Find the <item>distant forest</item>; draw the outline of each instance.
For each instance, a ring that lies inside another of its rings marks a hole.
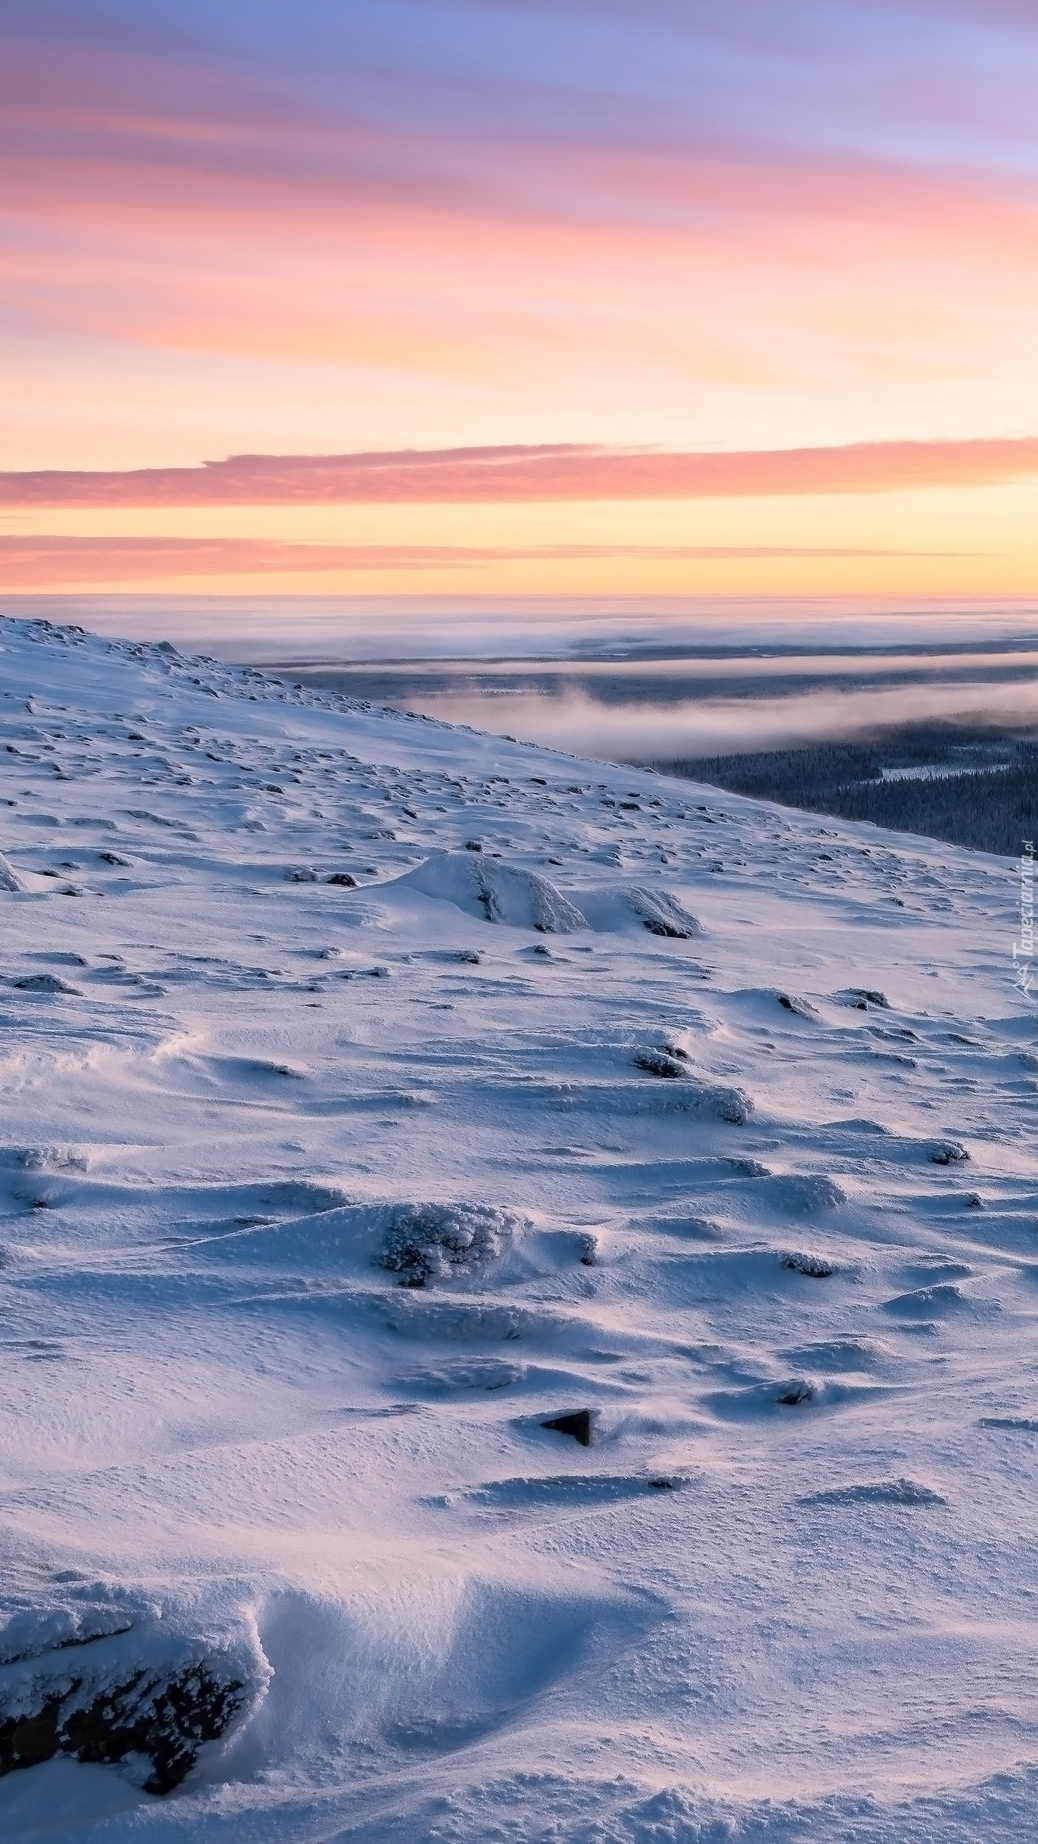
[[[1016,857],[1024,839],[1035,840],[1038,827],[1038,743],[997,732],[966,736],[952,726],[930,725],[897,730],[867,742],[827,743],[789,749],[654,763],[658,771],[711,784],[735,793],[942,840],[991,853]],[[884,780],[881,771],[906,768],[942,771],[923,778]]]

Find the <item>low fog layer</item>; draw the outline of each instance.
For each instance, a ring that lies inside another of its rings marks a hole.
[[[782,697],[689,700],[682,703],[601,704],[576,687],[556,697],[520,692],[489,696],[473,694],[407,698],[408,708],[446,721],[557,748],[571,754],[641,762],[755,750],[833,738],[871,735],[884,728],[926,718],[959,719],[983,726],[985,720],[1025,726],[1038,723],[1038,703],[1033,682],[998,685],[969,681],[947,684],[906,684],[891,688],[838,691],[811,690]]]
[[[80,596],[4,597],[2,613],[81,624],[94,632],[139,640],[169,640],[183,649],[256,665],[290,661],[340,663],[364,660],[528,657],[615,652],[625,649],[803,646],[813,650],[852,646],[988,644],[1002,637],[1038,637],[1038,607],[1031,603],[965,601],[947,605],[888,603],[878,598],[566,598],[348,597]]]

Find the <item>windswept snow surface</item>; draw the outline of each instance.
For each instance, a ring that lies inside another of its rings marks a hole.
[[[572,1841],[985,1840],[1034,1837],[1038,1812],[1036,1027],[1029,999],[1011,984],[1016,878],[1006,863],[525,747],[143,647],[10,619],[0,623],[0,927],[0,1358],[3,1368],[0,1756],[38,1759],[0,1777],[3,1836],[151,1840]]]

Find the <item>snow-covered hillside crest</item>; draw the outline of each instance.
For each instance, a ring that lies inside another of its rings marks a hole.
[[[0,1822],[5,1836],[413,1840],[969,1839],[1031,1836],[1038,1794],[1038,1704],[1032,1695],[1038,1219],[1033,1139],[1038,1047],[1031,1002],[1013,985],[1014,875],[1006,864],[347,702],[176,653],[0,619],[0,1347],[6,1411],[0,1443]]]

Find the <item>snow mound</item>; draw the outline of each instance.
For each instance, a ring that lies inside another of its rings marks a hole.
[[[702,924],[666,890],[634,885],[579,889],[577,895],[581,911],[594,931],[604,933],[621,932],[641,927],[657,937],[675,939],[695,939],[703,934]]]
[[[754,1113],[753,1099],[741,1088],[701,1078],[691,1068],[687,1053],[679,1047],[668,1045],[663,1048],[652,1048],[639,1053],[634,1058],[634,1066],[651,1077],[680,1083],[680,1087],[668,1095],[668,1105],[731,1124],[744,1125]]]
[[[852,1506],[866,1504],[884,1504],[909,1507],[943,1506],[948,1501],[930,1487],[905,1477],[847,1485],[801,1496],[799,1502],[804,1505]]]
[[[397,881],[438,900],[451,903],[463,911],[489,922],[548,933],[568,933],[587,928],[587,918],[555,886],[535,872],[487,861],[481,856],[464,852],[445,852],[436,854]]]
[[[828,1259],[817,1254],[795,1251],[785,1254],[782,1258],[782,1265],[784,1269],[801,1274],[811,1279],[829,1279],[837,1272],[834,1264]]]
[[[17,892],[22,891],[24,887],[14,870],[4,855],[0,852],[0,891]]]
[[[908,1318],[939,1316],[958,1310],[967,1304],[967,1298],[962,1289],[953,1282],[940,1282],[931,1286],[915,1289],[892,1298],[884,1303],[886,1312]]]
[[[355,1782],[374,1759],[398,1783],[415,1771],[423,1779],[442,1756],[455,1763],[466,1748],[503,1734],[506,1747],[518,1720],[535,1718],[545,1701],[561,1694],[587,1695],[588,1673],[600,1660],[617,1661],[641,1643],[661,1616],[658,1602],[604,1584],[577,1591],[542,1565],[540,1582],[475,1567],[463,1570],[428,1554],[398,1577],[391,1548],[374,1567],[359,1568],[337,1593],[302,1592],[287,1587],[271,1595],[261,1615],[262,1645],[275,1671],[268,1696],[240,1750],[241,1764],[268,1772],[304,1760],[315,1775],[333,1770]],[[363,1825],[357,1837],[385,1836],[381,1826]],[[404,1833],[415,1840],[435,1834],[423,1826]],[[246,1824],[235,1835],[255,1836]]]
[[[0,1151],[0,1164],[13,1163],[16,1167],[28,1171],[51,1172],[86,1172],[89,1168],[89,1155],[78,1148],[54,1146],[33,1146]]]
[[[790,1174],[768,1175],[761,1187],[774,1206],[794,1214],[808,1214],[836,1208],[846,1200],[845,1192],[833,1178],[823,1173],[809,1174]]]
[[[632,888],[626,893],[628,902],[646,929],[657,936],[680,939],[693,938],[703,933],[700,922],[681,906],[677,900],[664,891],[652,891],[641,888]]]
[[[756,1111],[752,1097],[742,1088],[699,1079],[693,1076],[683,1083],[679,1090],[670,1092],[667,1098],[667,1106],[730,1125],[745,1125]]]
[[[278,1270],[285,1276],[340,1282],[368,1277],[372,1264],[394,1275],[402,1288],[422,1288],[437,1280],[459,1280],[496,1261],[527,1236],[532,1225],[517,1211],[484,1203],[403,1202],[316,1207],[311,1214],[293,1215],[282,1221],[242,1216],[191,1243],[193,1258]]]

